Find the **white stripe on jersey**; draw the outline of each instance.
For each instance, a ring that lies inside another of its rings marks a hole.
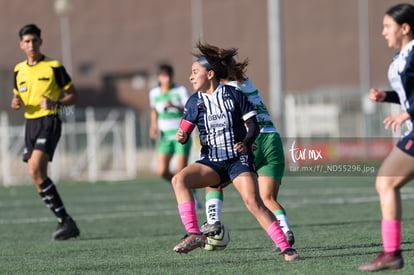
[[[230,96],[223,95],[224,90],[223,86],[220,86],[213,95],[202,93],[200,93],[206,107],[206,112],[204,120],[207,133],[208,133],[206,142],[210,145],[210,158],[214,161],[229,159],[237,156],[237,153],[234,149],[234,133],[233,128],[232,113],[234,110],[234,103]]]

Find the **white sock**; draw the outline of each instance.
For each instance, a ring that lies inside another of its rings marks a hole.
[[[222,197],[223,197],[221,192],[219,191],[210,191],[206,196],[206,207],[205,212],[206,210],[207,223],[209,224],[213,224],[218,221],[221,221],[221,216],[223,201]]]
[[[286,234],[286,232],[290,230],[288,222],[288,220],[287,216],[282,214],[277,214],[279,215],[275,215],[275,216],[278,221],[280,225],[280,226],[285,234]]]

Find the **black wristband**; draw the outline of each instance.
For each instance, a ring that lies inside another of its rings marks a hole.
[[[245,122],[246,125],[248,130],[243,142],[249,149],[251,148],[257,136],[260,132],[260,129],[255,116],[254,117],[247,119]]]

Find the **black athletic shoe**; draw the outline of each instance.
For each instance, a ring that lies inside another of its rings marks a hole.
[[[222,229],[221,223],[222,222],[218,221],[213,224],[209,224],[206,222],[201,226],[200,230],[204,235],[209,237],[213,236],[218,235],[221,233],[221,227]]]
[[[58,223],[56,230],[53,235],[53,239],[56,240],[66,240],[70,238],[78,237],[80,234],[80,232],[74,220],[69,216],[68,216],[60,223]]]
[[[295,238],[293,232],[289,230],[289,231],[286,232],[285,235],[287,239],[289,244],[290,244],[292,247],[295,242]]]

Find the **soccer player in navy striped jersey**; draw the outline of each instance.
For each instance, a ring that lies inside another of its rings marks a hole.
[[[397,131],[405,123],[408,129],[396,145],[383,162],[378,171],[375,184],[379,197],[382,216],[381,229],[383,252],[370,262],[360,265],[359,270],[367,272],[373,272],[386,269],[397,270],[401,269],[404,265],[401,249],[402,228],[402,207],[400,189],[414,178],[414,131],[413,127],[414,111],[414,6],[410,4],[398,4],[387,9],[383,19],[383,29],[382,34],[385,38],[389,47],[398,51],[388,69],[388,79],[393,91],[388,91],[372,88],[369,93],[369,98],[374,102],[389,102],[401,104],[402,113],[388,117],[384,121],[385,127]]]
[[[289,241],[290,245],[293,245],[295,241],[293,233],[290,228],[285,210],[277,200],[279,190],[284,172],[285,164],[283,145],[279,134],[271,119],[270,115],[258,90],[244,72],[248,64],[248,61],[238,62],[233,58],[229,63],[225,63],[226,67],[229,72],[227,79],[222,79],[221,82],[235,87],[239,87],[253,105],[258,112],[257,117],[260,129],[260,132],[254,143],[254,153],[259,185],[260,195],[267,208],[272,211]],[[207,235],[215,235],[220,233],[221,229],[221,214],[223,202],[223,193],[221,188],[206,187],[206,212],[207,222],[202,226],[201,231]],[[201,54],[205,51],[209,51],[214,50],[219,53],[227,50],[211,45],[207,45],[200,49]],[[237,51],[237,49],[232,50]]]
[[[204,247],[207,238],[200,231],[197,218],[194,199],[191,192],[191,188],[202,188],[208,186],[218,186],[231,181],[240,194],[246,206],[269,236],[282,252],[286,261],[296,260],[298,255],[288,242],[279,224],[273,214],[267,209],[259,198],[259,191],[257,185],[257,176],[254,165],[252,146],[255,139],[259,132],[255,111],[245,95],[238,88],[220,84],[220,79],[226,78],[228,73],[222,62],[227,59],[232,59],[236,53],[231,50],[218,56],[213,53],[199,57],[193,64],[190,79],[196,93],[190,96],[185,108],[182,121],[176,135],[177,141],[185,143],[194,128],[198,127],[202,148],[201,159],[189,165],[173,177],[172,183],[177,200],[179,213],[187,234],[182,241],[173,248],[176,253],[186,253],[198,247]]]
[[[40,48],[42,44],[41,31],[36,25],[30,24],[21,28],[19,32],[20,42],[20,47],[26,55],[26,60],[16,65],[14,71],[15,77],[14,94],[11,104],[11,109],[18,110],[25,106],[24,116],[26,120],[25,131],[25,148],[23,154],[23,160],[28,163],[29,172],[37,191],[46,205],[54,214],[58,221],[58,226],[53,235],[53,240],[64,240],[79,236],[80,232],[75,222],[67,212],[55,185],[53,181],[47,175],[48,162],[52,161],[54,153],[61,135],[61,121],[59,116],[62,106],[75,104],[77,97],[77,93],[70,77],[63,66],[57,61],[49,58],[41,53]]]

